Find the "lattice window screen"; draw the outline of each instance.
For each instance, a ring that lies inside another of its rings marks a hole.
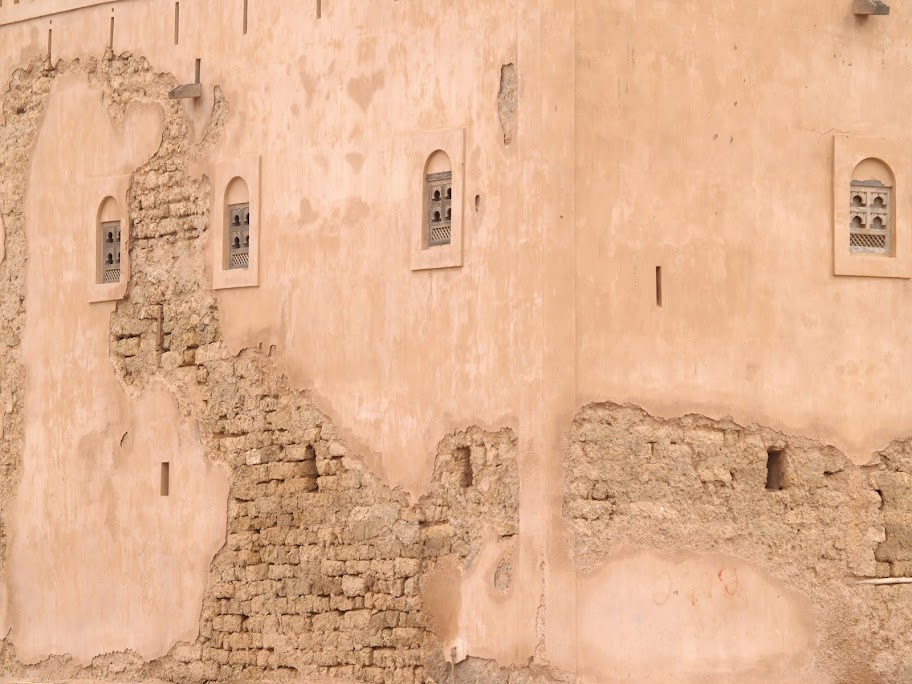
[[[428,226],[427,243],[429,247],[450,244],[451,240],[452,181],[452,172],[442,172],[426,176],[426,190],[428,194]]]
[[[101,242],[102,248],[101,253],[103,280],[104,284],[121,282],[121,225],[119,221],[101,223]]]
[[[852,181],[850,196],[850,251],[854,253],[885,254],[892,254],[893,230],[891,221],[892,189],[877,181]]]
[[[249,203],[229,205],[229,224],[227,233],[229,241],[229,269],[247,269],[249,264],[249,242],[250,236]]]

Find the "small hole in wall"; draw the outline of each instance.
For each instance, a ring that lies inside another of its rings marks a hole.
[[[475,209],[477,213],[480,209],[481,199],[480,195],[476,195],[475,198]]]
[[[465,488],[473,485],[473,473],[471,461],[471,451],[469,447],[461,447],[456,449],[456,464],[459,470],[460,480],[460,486]]]
[[[783,450],[770,448],[767,453],[768,454],[767,465],[767,476],[766,489],[770,491],[779,491],[784,488],[785,470],[785,456]]]
[[[160,496],[169,496],[170,484],[170,466],[169,462],[162,462],[160,470]]]

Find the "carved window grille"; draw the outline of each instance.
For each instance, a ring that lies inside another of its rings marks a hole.
[[[119,221],[101,223],[101,238],[102,280],[104,284],[121,282],[121,225]]]
[[[426,176],[426,182],[428,214],[428,224],[427,243],[429,247],[450,244],[451,240],[452,182],[452,171],[432,174]]]
[[[229,269],[247,269],[249,264],[249,242],[250,238],[249,203],[229,205],[229,224],[228,228],[229,250]]]
[[[850,252],[855,253],[862,253],[888,255],[892,253],[892,227],[891,223],[892,195],[893,190],[875,179],[871,181],[852,181],[850,196]]]

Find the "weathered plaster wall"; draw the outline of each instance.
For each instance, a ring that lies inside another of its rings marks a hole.
[[[761,423],[836,445],[858,464],[908,432],[910,364],[909,321],[900,314],[912,294],[912,282],[900,279],[834,277],[833,272],[832,213],[833,134],[908,139],[907,126],[895,113],[909,106],[911,94],[899,85],[912,60],[906,40],[912,19],[903,8],[894,8],[889,17],[854,17],[851,3],[816,0],[800,4],[675,3],[658,0],[589,0],[577,4],[577,71],[580,81],[601,86],[577,89],[577,118],[587,123],[576,140],[579,294],[578,367],[580,404],[610,398],[633,402],[666,416],[689,412]],[[663,266],[663,307],[655,306],[655,266]],[[883,99],[883,106],[868,107],[871,98]]]
[[[89,261],[81,257],[88,233],[79,217],[92,217],[97,199],[93,191],[97,177],[133,169],[156,151],[161,141],[161,117],[155,108],[132,106],[116,132],[98,90],[91,88],[84,73],[56,78],[34,149],[25,203],[25,221],[29,258],[14,264],[26,269],[25,296],[28,303],[21,349],[25,374],[23,456],[19,486],[5,527],[11,540],[6,568],[9,626],[20,657],[29,663],[55,653],[68,653],[87,664],[97,653],[131,648],[149,659],[165,654],[175,639],[192,639],[198,631],[198,611],[210,559],[223,543],[227,474],[204,459],[195,427],[179,418],[176,400],[160,385],[130,397],[118,382],[109,358],[111,304],[89,305],[86,299]],[[160,462],[169,462],[180,483],[167,498],[159,495]],[[148,626],[140,632],[131,627],[141,620]],[[83,126],[85,133],[75,137],[71,132]]]
[[[860,23],[816,0],[793,16],[780,44],[753,37],[756,26],[777,31],[787,9],[651,2],[517,0],[483,7],[370,0],[346,5],[275,0],[248,3],[248,33],[242,33],[242,2],[182,2],[179,44],[174,44],[174,3],[131,0],[0,27],[0,64],[7,80],[0,131],[0,209],[6,234],[0,272],[0,367],[3,608],[3,674],[18,677],[158,678],[178,682],[325,677],[377,682],[716,681],[907,682],[909,597],[903,587],[856,585],[856,579],[903,574],[909,561],[906,444],[903,438],[901,282],[832,279],[827,204],[817,225],[783,198],[796,183],[785,167],[811,179],[805,206],[820,204],[830,184],[822,101],[853,124],[866,119],[840,99],[839,79],[800,80],[829,61],[797,38],[817,25],[862,63],[878,36],[890,56],[872,78],[900,82],[905,23]],[[466,127],[466,240],[463,268],[414,273],[409,266],[413,192],[405,150],[414,134],[449,127]],[[213,179],[227,161],[261,157],[261,268],[258,288],[212,291]],[[115,304],[87,304],[82,216],[92,214],[94,176],[129,173],[131,277],[125,298]],[[783,492],[763,490],[767,447],[786,447],[790,473]],[[205,96],[198,102],[168,101],[168,89],[190,79],[200,57]],[[587,402],[628,399],[664,415],[733,414],[739,420],[653,418],[639,409]],[[172,492],[166,504],[156,491],[160,461],[172,462]],[[812,56],[766,80],[758,70],[796,54]],[[666,274],[663,307],[654,307],[654,266]],[[52,69],[42,57],[53,25]],[[866,334],[847,333],[845,320],[860,321]],[[878,449],[881,463],[858,469]]]
[[[730,421],[715,422],[695,415],[671,422],[654,418],[637,408],[593,404],[577,414],[570,435],[565,513],[573,522],[577,566],[582,574],[577,591],[580,608],[580,672],[596,681],[606,669],[645,681],[662,681],[694,671],[694,680],[745,681],[842,681],[856,664],[868,664],[882,647],[868,614],[886,610],[878,589],[857,586],[858,578],[878,576],[874,553],[884,535],[871,470],[856,467],[834,448],[760,428],[745,428]],[[785,450],[785,487],[781,490],[767,491],[767,455],[770,448]],[[909,676],[904,665],[890,674],[898,681]],[[897,607],[909,605],[909,598],[890,597]]]
[[[20,73],[6,100],[22,129],[8,141],[10,152],[30,148],[32,174],[25,203],[25,239],[37,252],[27,263],[24,363],[26,374],[24,441],[14,507],[7,512],[4,529],[12,540],[5,560],[9,631],[6,643],[9,672],[53,654],[73,659],[46,662],[35,671],[47,675],[78,672],[77,664],[93,663],[90,672],[130,670],[189,680],[314,672],[379,681],[421,681],[426,668],[442,668],[443,647],[428,627],[433,623],[453,640],[464,628],[456,587],[484,547],[492,563],[489,594],[500,603],[511,593],[518,529],[518,482],[514,439],[508,430],[488,434],[478,428],[451,434],[441,443],[428,495],[413,506],[406,493],[383,486],[335,437],[333,425],[278,373],[272,351],[247,350],[236,357],[223,345],[216,301],[205,286],[207,209],[205,183],[185,176],[185,169],[221,131],[227,105],[218,98],[208,136],[194,146],[180,105],[163,99],[172,81],[153,72],[143,60],[106,54],[104,60],[61,64],[50,73],[37,61]],[[84,236],[61,227],[67,208],[83,207],[98,174],[123,172],[120,164],[136,165],[129,197],[133,277],[124,302],[87,304],[88,261],[71,258]],[[435,619],[423,616],[420,577],[427,572],[447,587],[442,599],[428,594]],[[227,542],[207,574],[210,559],[224,541],[226,478],[216,461],[232,468]],[[159,465],[166,460],[172,465],[169,497],[158,494]],[[82,140],[66,134],[78,122],[93,126],[93,135]],[[175,641],[186,641],[170,657],[143,666],[168,651]],[[120,78],[124,84],[115,101],[110,84]]]

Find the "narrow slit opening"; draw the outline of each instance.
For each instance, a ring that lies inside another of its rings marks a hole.
[[[662,266],[656,266],[656,282],[655,286],[656,290],[656,307],[663,307],[662,276]]]
[[[784,489],[785,469],[785,458],[783,450],[770,448],[767,452],[768,456],[767,463],[767,474],[766,489],[770,491],[779,491]]]
[[[114,38],[114,32],[115,20],[112,9],[112,15],[110,19],[109,47],[113,52]]]
[[[459,447],[456,451],[456,460],[459,471],[460,479],[460,486],[464,488],[472,486],[473,482],[473,471],[471,461],[471,451],[469,447]]]
[[[169,496],[170,484],[170,466],[169,462],[161,462],[160,479],[160,496]]]
[[[47,45],[47,55],[48,63],[52,65],[52,29],[49,28],[48,32]]]
[[[177,45],[179,44],[180,12],[180,7],[179,2],[175,2],[174,27],[174,44]]]
[[[246,35],[248,31],[248,0],[243,0],[243,34]]]
[[[316,0],[316,19],[320,19],[322,15],[322,0]]]

